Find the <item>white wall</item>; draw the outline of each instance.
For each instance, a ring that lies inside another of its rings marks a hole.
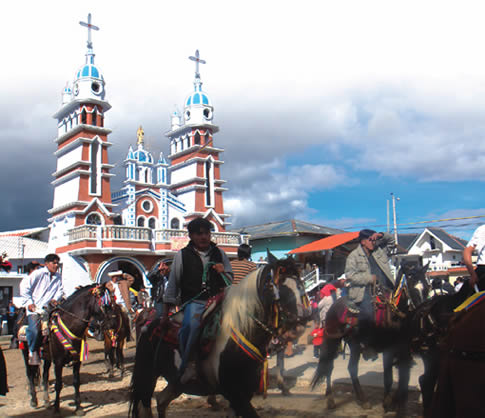
[[[77,162],[82,160],[82,144],[79,144],[79,146],[67,153],[61,156],[57,159],[57,171],[61,170]]]
[[[79,192],[79,177],[75,176],[74,178],[63,183],[56,185],[54,192],[54,200],[53,207],[55,208],[68,203],[73,202],[78,200]]]
[[[174,184],[184,180],[187,179],[191,178],[196,177],[197,171],[196,166],[197,168],[197,164],[195,162],[189,165],[185,166],[184,166],[179,169],[171,171],[171,183]]]

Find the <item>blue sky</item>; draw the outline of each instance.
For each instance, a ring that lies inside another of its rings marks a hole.
[[[5,62],[0,79],[0,137],[5,157],[0,168],[5,199],[0,208],[0,231],[47,224],[47,212],[52,203],[51,173],[55,171],[55,147],[56,123],[52,116],[60,106],[61,91],[84,61],[86,31],[77,24],[91,12],[94,24],[102,29],[92,35],[97,63],[106,78],[107,99],[113,107],[105,119],[111,133],[110,162],[117,165],[113,189],[121,186],[121,165],[130,144],[135,143],[137,126],[143,125],[147,145],[156,154],[169,151],[165,132],[169,130],[170,114],[191,91],[195,67],[187,58],[197,49],[208,63],[201,67],[203,86],[215,105],[215,122],[222,129],[215,137],[215,144],[225,148],[222,176],[228,181],[224,205],[235,227],[292,218],[353,230],[386,223],[386,201],[393,191],[397,197],[398,224],[447,218],[485,215],[483,188],[485,177],[485,57],[483,51],[485,4],[472,1],[304,1],[297,4],[285,1],[205,2],[187,0],[181,8],[177,2],[144,1],[136,5],[110,1],[86,1],[81,4],[56,0],[48,2],[11,2],[2,6],[4,21],[0,28]],[[476,224],[455,221],[443,223],[449,231],[468,239]]]

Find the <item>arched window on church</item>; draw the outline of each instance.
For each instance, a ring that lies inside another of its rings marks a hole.
[[[90,194],[99,196],[101,193],[101,152],[100,145],[97,139],[94,139],[91,145],[91,152],[90,161],[91,165],[90,180]]]
[[[87,114],[85,109],[83,109],[81,113],[81,122],[82,124],[86,124],[87,122]]]
[[[97,112],[95,107],[92,113],[92,125],[95,126],[97,125]]]
[[[194,136],[194,144],[196,145],[200,145],[201,138],[199,133],[197,132]]]
[[[97,213],[90,213],[86,218],[85,223],[88,225],[102,225],[102,223],[101,216]]]
[[[170,228],[173,229],[180,229],[180,222],[178,218],[173,218],[170,223]]]
[[[141,217],[138,217],[137,222],[137,226],[140,227],[144,227],[145,225],[145,218],[143,216],[139,216]]]
[[[151,229],[155,229],[156,227],[156,218],[152,217],[150,219],[149,217],[148,223],[148,227]]]
[[[206,196],[206,206],[208,207],[212,207],[213,205],[213,197],[214,199],[213,192],[214,192],[213,187],[213,165],[211,160],[207,160],[205,164],[205,174]]]

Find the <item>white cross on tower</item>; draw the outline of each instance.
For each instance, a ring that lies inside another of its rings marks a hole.
[[[196,62],[196,71],[195,76],[196,78],[200,78],[199,67],[199,62],[200,64],[204,64],[207,62],[204,60],[200,59],[199,50],[196,50],[195,54],[195,58],[194,56],[190,56],[189,59]]]
[[[80,25],[88,28],[88,36],[87,47],[90,49],[92,49],[91,33],[91,30],[95,30],[98,31],[99,29],[100,28],[96,26],[91,24],[91,15],[89,12],[88,17],[88,23],[80,21],[79,23]]]

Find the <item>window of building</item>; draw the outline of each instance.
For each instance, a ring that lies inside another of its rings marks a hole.
[[[430,246],[431,250],[435,250],[436,248],[436,244],[435,240],[433,236],[430,236]]]
[[[212,207],[213,205],[213,170],[212,161],[208,160],[205,164],[205,173],[206,195],[206,206],[208,207]]]
[[[95,108],[92,113],[92,125],[95,126],[97,125],[97,113],[96,108]]]
[[[145,218],[141,216],[137,219],[137,226],[140,227],[144,227],[145,225]]]
[[[200,145],[201,138],[199,133],[197,132],[194,136],[194,144],[199,145]]]
[[[86,124],[87,122],[87,114],[85,109],[83,109],[81,113],[81,122],[82,124]]]
[[[178,218],[174,218],[171,220],[170,227],[172,229],[180,229],[180,222]]]
[[[146,212],[151,212],[153,208],[153,205],[151,201],[149,200],[144,200],[141,204],[142,209]]]
[[[156,218],[152,217],[150,219],[149,217],[148,226],[149,228],[154,229],[156,228]]]
[[[102,225],[102,221],[101,216],[97,213],[90,213],[86,218],[86,219],[85,223],[89,225]]]
[[[99,144],[97,140],[94,140],[91,145],[91,163],[90,186],[90,194],[98,194],[98,184],[100,176],[100,159]]]

